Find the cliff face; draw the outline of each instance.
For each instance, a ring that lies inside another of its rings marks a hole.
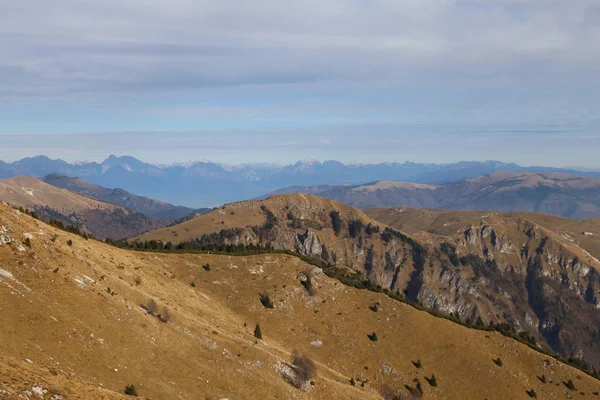
[[[194,226],[205,229],[222,218],[232,217],[215,225],[212,229],[235,227],[228,235],[221,235],[225,243],[270,245],[277,249],[292,250],[308,256],[318,257],[335,265],[350,267],[372,282],[442,313],[453,314],[473,323],[479,318],[486,324],[506,323],[518,332],[525,332],[539,343],[563,355],[582,358],[595,366],[600,366],[600,347],[596,344],[600,336],[600,262],[568,239],[523,218],[501,216],[491,213],[462,226],[450,235],[418,232],[410,236],[369,218],[359,210],[329,200],[307,195],[274,196],[264,201],[233,203],[181,225],[148,234],[151,239],[175,242],[185,234],[194,236]]]

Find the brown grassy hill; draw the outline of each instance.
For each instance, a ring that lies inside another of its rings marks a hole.
[[[398,391],[400,398],[409,398],[404,385],[415,387],[418,379],[427,398],[441,399],[528,398],[525,391],[532,390],[542,399],[591,398],[600,388],[599,381],[498,333],[473,330],[435,317],[382,295],[348,287],[326,276],[319,269],[288,255],[233,256],[145,253],[127,251],[65,233],[0,204],[0,224],[6,244],[0,245],[0,310],[3,322],[0,326],[0,389],[14,394],[38,386],[68,395],[64,398],[118,398],[126,384],[134,384],[141,396],[154,399],[188,398],[269,399],[380,399],[382,392]],[[296,349],[315,362],[318,375],[303,390],[294,388],[282,377],[290,373],[291,352]],[[169,322],[162,322],[143,308],[153,298],[161,315],[169,309]],[[310,269],[314,288],[311,296],[299,281]],[[268,291],[275,308],[264,308],[257,294]],[[253,337],[254,325],[260,324],[263,340]],[[19,242],[29,236],[32,248],[22,248]],[[431,387],[425,379],[435,374],[437,386]],[[378,336],[376,343],[366,336],[374,331]],[[575,391],[562,384],[572,379]],[[368,307],[378,303],[377,313]],[[502,367],[492,361],[500,358]]]
[[[108,237],[114,239],[121,239],[134,236],[142,232],[166,225],[164,221],[157,220],[130,209],[111,204],[98,201],[48,184],[36,178],[22,176],[9,179],[0,179],[0,200],[7,202],[12,206],[26,208],[36,212],[39,217],[47,221],[51,219],[59,220],[65,224],[75,226],[99,238],[104,239]]]
[[[260,245],[297,252],[307,256],[320,258],[341,268],[349,267],[366,280],[444,314],[458,315],[462,320],[475,323],[479,317],[486,324],[508,324],[512,330],[526,334],[538,343],[568,357],[580,358],[600,369],[600,262],[587,251],[565,236],[525,219],[506,217],[492,213],[484,213],[481,219],[467,219],[465,224],[455,223],[451,212],[441,219],[441,229],[452,229],[453,235],[442,235],[436,231],[420,232],[425,225],[427,210],[414,211],[422,217],[415,218],[412,237],[376,221],[357,209],[329,200],[305,194],[275,196],[263,201],[232,203],[185,223],[166,229],[152,231],[138,237],[138,245],[147,246],[149,241],[180,243],[180,247],[224,250],[220,243],[238,246]],[[334,226],[334,215],[338,216],[338,230]]]

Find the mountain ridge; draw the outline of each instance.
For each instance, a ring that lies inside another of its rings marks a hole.
[[[473,323],[480,317],[485,324],[507,324],[517,332],[524,332],[536,341],[568,357],[582,358],[600,369],[600,349],[595,344],[600,332],[592,328],[600,324],[600,261],[561,233],[556,233],[520,215],[510,217],[491,212],[459,224],[451,235],[441,235],[434,232],[420,231],[407,234],[389,227],[357,209],[334,201],[306,194],[276,195],[265,200],[230,203],[182,224],[145,233],[129,241],[133,247],[161,246],[183,248],[220,249],[222,244],[243,249],[259,246],[297,252],[309,257],[315,257],[341,268],[348,267],[373,284],[403,296],[408,300],[445,314],[452,314]],[[564,309],[572,310],[565,315]]]
[[[74,177],[80,177],[91,183],[107,187],[118,187],[138,195],[195,208],[202,206],[213,206],[237,200],[253,198],[292,185],[318,185],[362,184],[378,180],[390,180],[429,184],[440,184],[462,179],[472,178],[496,171],[510,171],[563,172],[590,177],[600,177],[600,172],[544,167],[524,167],[514,164],[496,161],[474,162],[459,162],[451,164],[420,164],[409,162],[402,163],[354,164],[346,165],[336,161],[314,162],[300,162],[283,166],[263,165],[241,165],[233,167],[211,162],[196,162],[192,164],[161,167],[138,160],[130,156],[119,157],[112,155],[102,162],[90,162],[70,164],[62,160],[52,160],[45,156],[32,157],[9,163],[0,162],[0,178],[8,178],[19,175],[29,175],[41,178],[53,173]]]
[[[600,179],[581,177],[562,173],[548,172],[544,173],[524,172],[496,172],[466,180],[456,181],[437,186],[393,181],[377,181],[361,185],[331,186],[293,187],[296,191],[306,191],[316,195],[329,198],[363,209],[402,206],[417,208],[435,208],[451,210],[491,210],[509,212],[538,212],[578,219],[588,219],[600,217]],[[288,193],[292,188],[285,188],[258,198],[265,198],[278,193]]]

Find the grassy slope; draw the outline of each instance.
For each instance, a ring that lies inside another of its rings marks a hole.
[[[32,248],[20,253],[15,243],[0,246],[0,311],[3,321],[0,327],[0,354],[19,360],[14,368],[27,370],[20,360],[31,359],[35,366],[46,366],[79,381],[121,392],[125,385],[134,382],[140,394],[149,398],[202,398],[203,394],[238,399],[252,398],[361,399],[378,398],[382,381],[398,388],[418,377],[437,375],[438,388],[431,388],[421,378],[427,397],[442,399],[467,398],[526,398],[525,391],[534,387],[540,399],[561,399],[572,393],[560,381],[570,379],[587,394],[600,389],[600,384],[579,371],[551,360],[523,345],[495,333],[470,330],[373,293],[346,287],[316,271],[314,281],[319,290],[315,297],[308,296],[298,280],[300,272],[312,267],[294,257],[283,255],[260,255],[248,257],[205,255],[173,255],[129,252],[67,234],[0,205],[0,222],[17,242],[23,240],[25,233],[33,233]],[[306,392],[294,389],[279,376],[275,366],[288,361],[293,348],[307,353],[318,364],[319,374],[314,387]],[[171,309],[171,321],[163,324],[137,307],[151,297],[156,298],[159,306]],[[257,294],[268,289],[275,304],[273,311],[262,308]],[[363,388],[350,386],[347,381],[357,375],[371,381]],[[264,340],[259,342],[251,335],[256,323],[261,324]],[[378,313],[373,312],[367,307],[378,301],[382,304]],[[366,334],[376,331],[380,341],[370,342]],[[535,376],[544,374],[554,382],[543,384]],[[424,368],[416,369],[410,361],[420,359]],[[497,367],[491,359],[501,357],[504,367]],[[392,367],[396,372],[388,375],[383,365]],[[134,284],[135,276],[141,277],[141,285]],[[200,266],[210,263],[210,272]],[[57,241],[49,239],[57,233]]]

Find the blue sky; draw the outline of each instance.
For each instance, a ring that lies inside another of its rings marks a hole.
[[[600,149],[600,3],[590,0],[411,0],[245,1],[141,0],[96,2],[75,0],[24,0],[3,4],[0,19],[0,158],[9,160],[39,154],[70,160],[99,160],[111,153],[130,154],[150,162],[175,162],[204,159],[227,163],[264,162],[286,163],[308,158],[361,162],[394,161],[438,162],[495,159],[533,165],[600,167],[597,154]]]

